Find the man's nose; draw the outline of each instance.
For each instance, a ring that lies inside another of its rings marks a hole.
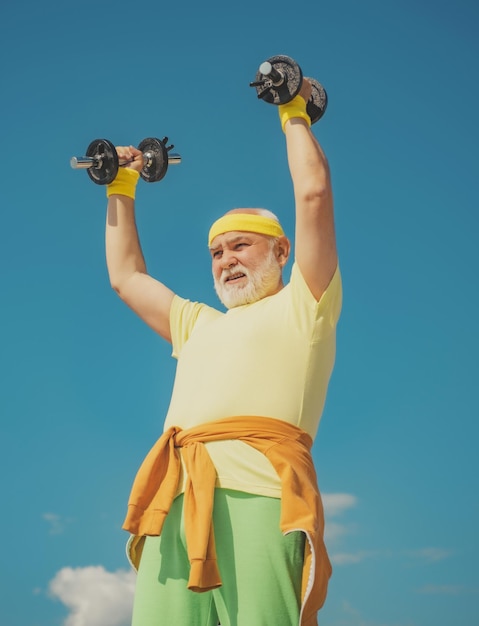
[[[222,262],[222,268],[225,269],[230,268],[237,264],[237,260],[235,255],[234,252],[225,250],[224,249],[221,260]]]

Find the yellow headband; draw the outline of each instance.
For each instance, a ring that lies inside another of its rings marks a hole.
[[[210,229],[208,239],[208,245],[210,246],[215,237],[226,232],[233,231],[242,231],[258,233],[274,237],[284,236],[284,232],[279,222],[274,219],[255,214],[239,213],[232,213],[223,216],[213,223]]]

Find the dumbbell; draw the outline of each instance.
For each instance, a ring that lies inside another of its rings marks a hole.
[[[96,139],[89,144],[84,157],[71,157],[70,164],[73,169],[86,169],[89,176],[96,184],[103,185],[110,184],[116,177],[119,167],[126,165],[132,161],[120,161],[115,146],[107,139]],[[143,153],[144,165],[139,175],[147,182],[158,182],[166,175],[169,163],[176,164],[181,163],[181,156],[170,152],[174,147],[173,145],[167,146],[168,138],[164,136],[162,140],[155,138],[146,138],[138,145],[138,149]]]
[[[275,105],[285,104],[293,99],[300,92],[303,80],[303,73],[299,65],[290,57],[283,55],[277,55],[268,59],[261,64],[256,74],[255,81],[249,85],[256,88],[258,98]],[[328,102],[326,90],[317,80],[307,77],[312,86],[312,94],[307,103],[307,111],[312,123],[316,122],[324,115]]]

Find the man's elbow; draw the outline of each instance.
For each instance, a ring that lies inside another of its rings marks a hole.
[[[117,295],[122,299],[122,286],[121,282],[110,278],[110,286]]]
[[[126,294],[125,295],[126,290],[126,286],[128,282],[128,277],[112,274],[110,272],[109,277],[110,281],[110,285],[114,292],[123,300],[125,300]]]
[[[296,195],[302,198],[306,202],[314,202],[321,201],[328,197],[332,194],[330,179],[328,174],[325,172],[322,174],[315,173],[311,175],[305,176],[295,184],[295,189]]]
[[[325,210],[332,207],[332,193],[329,185],[317,183],[318,184],[311,185],[302,191],[300,202],[305,209],[312,212]]]
[[[324,184],[320,184],[318,183],[310,188],[307,192],[307,200],[311,202],[322,201],[326,198],[330,197],[331,193],[330,185]]]

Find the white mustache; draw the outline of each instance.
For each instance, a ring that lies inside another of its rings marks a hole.
[[[223,270],[221,276],[221,282],[224,283],[230,278],[236,276],[243,275],[249,278],[249,273],[247,269],[243,266],[238,264],[233,268]]]

